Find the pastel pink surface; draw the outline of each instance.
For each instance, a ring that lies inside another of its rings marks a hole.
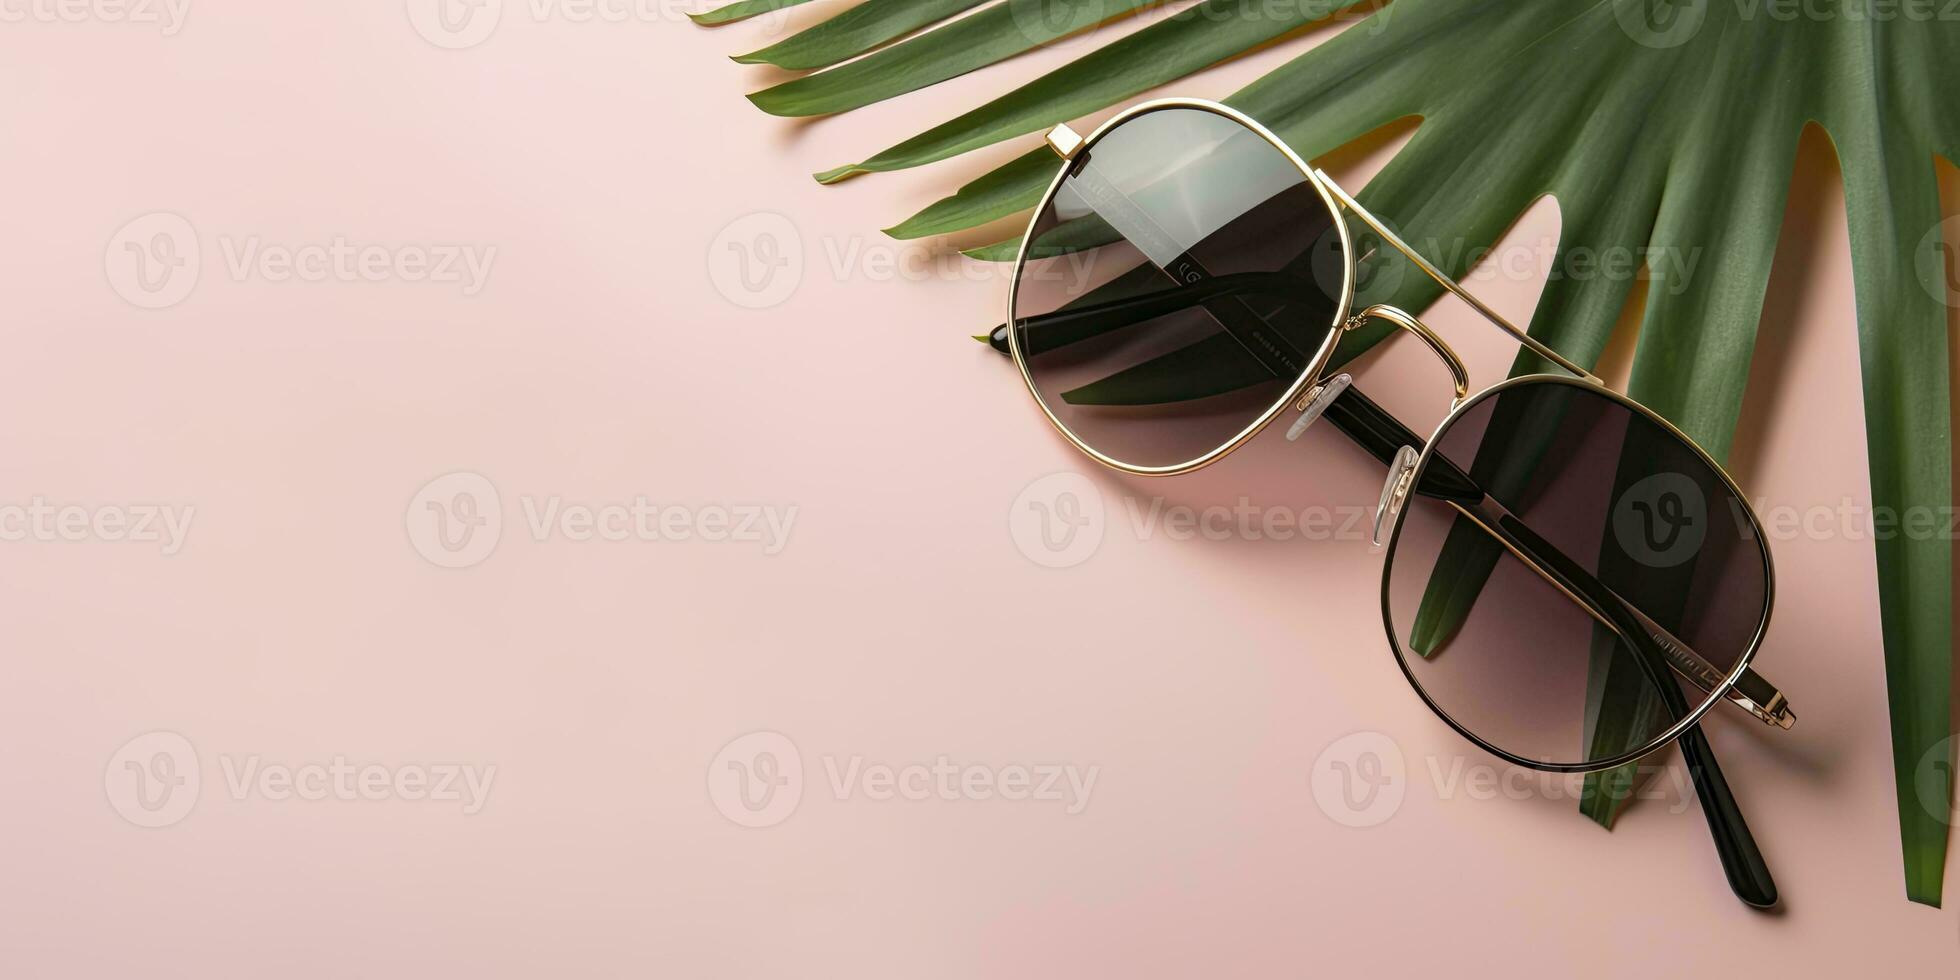
[[[1396,670],[1377,612],[1381,556],[1361,540],[1214,540],[1149,522],[1174,507],[1372,509],[1383,471],[1323,427],[1291,445],[1276,431],[1201,475],[1150,483],[1095,470],[1047,427],[1009,364],[966,337],[1001,320],[1007,273],[877,233],[1028,141],[920,171],[820,188],[806,175],[884,147],[1080,52],[1073,44],[845,117],[798,124],[757,113],[740,94],[774,76],[725,61],[830,7],[710,32],[677,18],[581,23],[513,3],[484,44],[447,52],[419,37],[399,2],[302,5],[213,0],[170,38],[132,24],[25,23],[0,33],[11,235],[0,241],[12,354],[0,372],[0,501],[195,506],[182,551],[108,541],[4,543],[0,732],[8,762],[0,973],[20,977],[441,975],[892,976],[1527,973],[1836,975],[1871,964],[1951,967],[1954,916],[1903,900],[1871,543],[1838,530],[1777,538],[1777,613],[1758,666],[1788,692],[1802,721],[1781,734],[1729,713],[1707,727],[1786,897],[1781,915],[1750,914],[1728,894],[1695,803],[1668,777],[1608,835],[1522,772],[1479,792],[1452,776],[1495,766],[1428,712]],[[1732,469],[1764,509],[1870,507],[1843,202],[1827,145],[1810,139],[1803,154]],[[662,504],[796,507],[795,527],[779,555],[742,543],[536,540],[521,502],[610,503],[639,497]],[[462,243],[498,250],[481,292],[406,281],[284,282],[228,271],[226,246],[333,242]],[[431,800],[277,800],[228,789],[226,765],[334,760],[393,767],[458,762],[497,768],[480,813]],[[1079,813],[1053,801],[878,799],[834,790],[831,769],[935,763],[1068,766],[1097,778]],[[157,211],[181,215],[203,240],[202,279],[182,304],[138,310],[105,281],[105,250],[128,221]],[[148,731],[178,732],[196,748],[204,786],[194,811],[168,828],[134,827],[104,795],[118,746]],[[464,570],[426,562],[406,528],[418,490],[456,470],[482,474],[501,494],[505,527],[495,554]],[[1091,479],[1106,506],[1101,548],[1072,568],[1040,567],[1010,531],[1010,512],[1033,481],[1066,470]],[[737,826],[707,790],[725,745],[750,732],[782,733],[802,761],[802,803],[774,827]],[[787,218],[804,262],[799,285],[776,306],[744,309],[714,284],[730,224],[760,211]],[[1405,758],[1404,799],[1379,826],[1346,827],[1313,792],[1322,752],[1355,732]],[[1444,378],[1422,352],[1400,347],[1369,361],[1363,384],[1425,427],[1442,415]],[[1493,381],[1512,349],[1462,309],[1442,306],[1433,321]],[[1314,42],[1309,38],[1189,80],[1175,94],[1220,97]],[[1475,279],[1493,306],[1524,318],[1544,271]],[[1557,209],[1543,202],[1509,236],[1526,251],[1557,236]],[[1329,164],[1356,189],[1392,144]]]

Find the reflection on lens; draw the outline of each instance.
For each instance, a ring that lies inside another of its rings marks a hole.
[[[1473,403],[1442,433],[1388,556],[1387,613],[1403,660],[1417,686],[1450,720],[1498,750],[1538,764],[1595,767],[1645,752],[1684,715],[1706,703],[1757,641],[1767,611],[1768,559],[1760,534],[1742,501],[1702,456],[1673,432],[1611,397],[1586,387],[1549,380],[1513,385]],[[1558,580],[1559,571],[1591,580],[1622,603],[1618,616],[1638,614],[1637,644],[1602,623]],[[1523,554],[1454,507],[1485,493],[1522,526]]]
[[[1325,200],[1294,161],[1257,133],[1219,112],[1165,107],[1128,119],[1077,154],[1059,188],[1033,224],[1014,299],[1014,334],[1039,400],[1075,437],[1107,456],[1140,469],[1188,464],[1234,441],[1301,380],[1332,335],[1347,276],[1316,276],[1315,252],[1341,248],[1338,227]]]

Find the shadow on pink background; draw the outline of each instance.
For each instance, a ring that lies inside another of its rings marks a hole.
[[[1706,726],[1784,892],[1781,915],[1750,914],[1729,895],[1686,783],[1663,772],[1610,835],[1578,816],[1564,780],[1500,768],[1427,712],[1396,671],[1377,612],[1381,558],[1364,537],[1383,472],[1326,428],[1290,445],[1275,431],[1203,474],[1154,483],[1096,471],[1048,429],[1008,363],[966,338],[1000,321],[1008,272],[877,233],[1028,142],[917,171],[821,188],[805,176],[885,146],[1076,54],[1071,45],[840,118],[802,124],[764,117],[740,97],[771,76],[724,60],[828,9],[705,32],[675,15],[586,24],[513,2],[482,44],[446,51],[419,35],[399,0],[303,5],[197,0],[174,35],[149,24],[27,21],[0,29],[0,174],[10,194],[0,505],[50,507],[50,530],[0,545],[8,671],[0,711],[8,767],[0,969],[6,976],[1171,976],[1245,974],[1836,974],[1954,963],[1954,917],[1903,899],[1872,552],[1855,516],[1870,507],[1843,204],[1828,144],[1806,140],[1733,463],[1765,514],[1826,515],[1775,541],[1779,605],[1758,666],[1789,693],[1802,721],[1784,735],[1727,712]],[[1402,346],[1368,358],[1364,386],[1426,427],[1448,396],[1426,353]],[[1433,318],[1493,381],[1512,348],[1459,307]],[[1546,268],[1524,261],[1472,280],[1498,309],[1525,318]],[[1176,94],[1220,97],[1312,42],[1294,42],[1176,86]],[[1071,493],[1089,538],[1029,537],[1026,504]],[[1328,164],[1356,188],[1411,131],[1406,126]],[[1526,258],[1558,233],[1548,200],[1506,239]],[[1284,541],[1203,512],[1211,506],[1311,525]],[[188,521],[181,536],[113,528],[148,512]],[[1372,758],[1391,779],[1339,781]]]

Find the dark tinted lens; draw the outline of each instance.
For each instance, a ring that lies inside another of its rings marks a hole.
[[[1339,232],[1330,208],[1299,167],[1266,139],[1227,116],[1199,109],[1173,108],[1146,112],[1113,128],[1082,152],[1033,226],[1013,303],[1015,338],[1039,399],[1079,440],[1123,464],[1158,469],[1192,462],[1229,443],[1277,404],[1305,373],[1331,335],[1347,279]]]
[[[1715,689],[1752,649],[1767,611],[1768,563],[1760,532],[1746,506],[1692,446],[1643,414],[1591,388],[1545,380],[1509,387],[1472,405],[1442,435],[1413,495],[1390,555],[1387,588],[1388,620],[1411,676],[1432,701],[1456,723],[1503,752],[1538,763],[1595,766],[1646,750],[1681,717],[1717,696],[1675,668],[1693,666],[1679,645],[1705,664],[1704,676]],[[1631,643],[1440,496],[1464,502],[1480,491],[1511,511],[1528,552],[1571,581],[1592,580],[1652,625],[1640,643]]]

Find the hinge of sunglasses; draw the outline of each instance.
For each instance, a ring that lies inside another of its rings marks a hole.
[[[1413,485],[1420,454],[1415,448],[1404,445],[1398,452],[1392,463],[1379,500],[1372,533],[1372,541],[1377,548],[1383,545],[1383,531],[1385,526],[1393,523],[1403,509]]]
[[[1333,378],[1315,385],[1295,403],[1295,409],[1301,413],[1286,433],[1287,441],[1295,441],[1322,416],[1328,407],[1352,385],[1352,376],[1344,372]]]
[[[1785,697],[1780,691],[1771,696],[1766,703],[1759,704],[1755,699],[1731,687],[1727,695],[1728,700],[1749,711],[1765,724],[1784,730],[1789,730],[1794,726],[1796,719],[1793,711],[1788,705]]]

